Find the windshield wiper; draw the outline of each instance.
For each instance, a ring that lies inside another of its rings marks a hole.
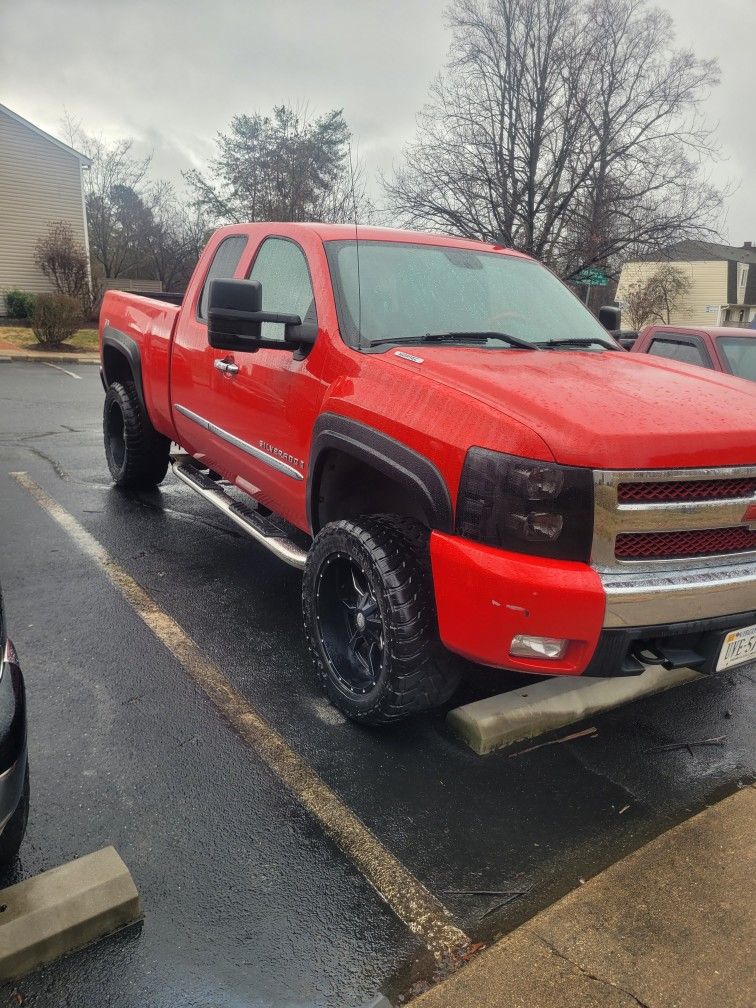
[[[514,347],[530,350],[537,350],[541,347],[504,332],[480,330],[482,331],[453,331],[437,333],[426,333],[423,337],[372,340],[368,345],[373,346],[387,344],[403,344],[401,345],[424,343],[460,342],[478,344],[485,344],[490,339],[499,339]]]
[[[502,331],[454,331],[438,333],[428,333],[422,338],[422,342],[441,342],[461,340],[473,342],[486,342],[490,339],[499,339],[516,348],[531,350],[539,349],[536,345]]]
[[[618,350],[617,346],[595,338],[570,338],[562,340],[554,339],[544,341],[539,341],[536,345],[541,348],[547,349],[549,348],[590,346],[597,345],[610,350]]]

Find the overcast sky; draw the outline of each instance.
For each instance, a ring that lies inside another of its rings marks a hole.
[[[442,14],[447,0],[222,0],[0,0],[0,101],[45,130],[62,137],[61,124],[64,108],[90,132],[101,132],[107,137],[134,136],[144,150],[154,152],[153,175],[179,180],[182,168],[203,167],[213,150],[213,137],[237,113],[269,110],[274,103],[306,101],[315,113],[342,106],[370,176],[389,169],[413,134],[415,114],[425,100],[430,82],[443,66],[449,41]],[[711,121],[718,124],[723,163],[711,167],[715,182],[739,185],[729,202],[723,233],[730,242],[756,241],[756,113],[754,109],[754,54],[756,50],[756,0],[659,0],[675,19],[678,43],[691,46],[700,57],[718,57],[723,79],[706,108]]]

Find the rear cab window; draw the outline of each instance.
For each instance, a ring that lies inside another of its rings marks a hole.
[[[222,240],[216,249],[206,275],[198,304],[197,315],[198,320],[206,323],[208,316],[207,312],[208,308],[209,286],[210,281],[217,278],[233,278],[247,244],[247,235],[231,235]]]
[[[692,335],[680,335],[661,332],[654,335],[650,344],[648,352],[649,354],[689,364],[711,368],[712,364],[709,354],[700,337]]]

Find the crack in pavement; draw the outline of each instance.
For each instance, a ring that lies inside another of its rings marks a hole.
[[[650,1004],[643,1001],[634,993],[621,985],[594,974],[583,967],[580,963],[576,962],[560,950],[542,935],[531,929],[527,929],[529,933],[542,942],[545,947],[559,958],[565,961],[578,970],[581,974],[603,986],[613,989],[629,997],[640,1008],[653,1008]]]

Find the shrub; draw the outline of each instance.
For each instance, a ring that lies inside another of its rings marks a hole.
[[[31,317],[35,301],[34,295],[17,289],[12,289],[5,293],[6,310],[9,317],[15,319],[27,319]]]
[[[61,294],[40,294],[36,298],[32,316],[32,328],[35,336],[40,343],[53,345],[60,344],[70,337],[80,328],[82,320],[82,310],[80,302],[74,297]]]
[[[87,255],[83,247],[75,238],[72,227],[64,222],[56,222],[49,225],[46,235],[38,240],[35,247],[35,262],[45,277],[49,279],[60,294],[68,295],[77,299],[86,313],[89,309],[91,296]]]

